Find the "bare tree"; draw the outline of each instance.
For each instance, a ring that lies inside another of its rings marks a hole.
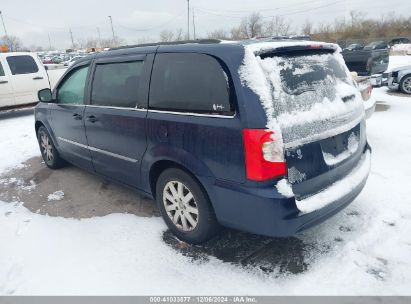
[[[120,46],[126,44],[126,40],[120,37],[116,36],[114,38],[104,39],[102,41],[102,47],[115,47]]]
[[[0,39],[3,43],[9,47],[10,51],[18,51],[22,49],[23,47],[21,40],[16,36],[9,35],[5,36],[5,35],[0,38]]]
[[[147,44],[153,42],[153,39],[148,37],[141,37],[135,40],[134,41],[135,44]]]
[[[365,17],[365,13],[357,11],[350,11],[351,26],[353,27],[356,26],[363,21]]]
[[[175,30],[174,39],[175,41],[179,41],[184,40],[183,29],[181,28],[179,28]]]
[[[307,35],[311,36],[313,32],[313,25],[310,20],[306,19],[302,27],[301,32],[303,35]]]
[[[230,32],[231,38],[231,39],[235,40],[239,40],[243,39],[248,38],[244,32],[241,26],[237,26],[239,27],[233,27]]]
[[[79,39],[77,43],[78,47],[81,48],[94,48],[99,47],[100,43],[98,38],[88,37],[90,38],[84,39]]]
[[[259,13],[253,13],[248,16],[243,18],[240,24],[237,28],[233,28],[231,31],[231,38],[235,40],[249,38],[253,38],[261,36],[263,33],[263,19],[261,14]]]
[[[160,32],[160,41],[163,42],[169,42],[174,40],[174,33],[172,31],[168,30],[164,30]]]
[[[259,13],[252,13],[247,19],[247,25],[246,29],[248,38],[252,38],[257,37],[262,35],[263,23],[262,15]]]
[[[179,28],[174,31],[174,32],[170,30],[164,30],[160,32],[159,37],[160,41],[163,42],[179,41],[184,40],[185,36],[183,33],[183,29],[181,28]]]
[[[226,29],[221,28],[219,29],[218,29],[208,33],[207,36],[207,38],[212,39],[229,39],[230,37],[229,33],[225,30]]]
[[[265,24],[265,32],[264,30],[265,35],[270,36],[277,36],[288,35],[290,31],[291,26],[290,22],[284,19],[283,17],[279,16],[274,16],[269,22]]]

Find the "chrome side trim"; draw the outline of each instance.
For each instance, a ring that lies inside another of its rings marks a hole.
[[[73,141],[60,137],[58,137],[58,141],[59,140],[75,145],[83,148],[88,149],[88,146],[77,142]]]
[[[79,106],[83,107],[86,105],[84,104],[74,104],[64,103],[60,103],[54,102],[56,103],[50,103],[52,104],[56,104],[58,106],[72,106],[81,107]]]
[[[234,115],[228,115],[210,114],[193,113],[189,112],[177,112],[161,110],[153,110],[149,109],[148,112],[157,113],[161,113],[178,115],[189,116],[210,117],[217,118],[231,119],[235,117],[235,113]]]
[[[89,146],[88,147],[89,149],[93,151],[97,152],[110,156],[134,163],[138,160],[131,158],[121,155],[104,150]]]
[[[147,109],[139,108],[132,108],[124,107],[108,106],[96,105],[92,105],[88,104],[87,107],[94,108],[103,108],[112,109],[125,110],[136,111],[147,112]]]
[[[131,158],[118,154],[114,153],[104,150],[93,147],[86,145],[73,141],[60,137],[58,137],[58,140],[60,140],[77,146],[97,152],[110,156],[121,159],[127,161],[131,162],[136,163],[138,160]]]

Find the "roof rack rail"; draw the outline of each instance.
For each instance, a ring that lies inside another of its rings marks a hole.
[[[147,43],[143,44],[127,45],[118,47],[110,48],[109,51],[114,50],[126,49],[130,48],[143,47],[153,46],[170,45],[177,45],[193,43],[200,44],[216,44],[221,42],[221,40],[217,39],[196,39],[194,40],[185,40],[177,41],[165,42]]]

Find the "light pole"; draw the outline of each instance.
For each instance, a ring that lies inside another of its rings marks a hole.
[[[98,26],[97,28],[98,38],[99,47],[101,48],[102,47],[102,43],[100,30]]]
[[[48,34],[49,48],[50,51],[52,48],[51,40],[49,32]]]
[[[112,17],[113,16],[108,16],[108,19],[109,17],[112,32],[113,40],[113,45],[115,42],[115,35],[113,26]]]
[[[193,25],[193,39],[196,40],[196,35],[195,20],[195,15],[194,8],[192,8],[192,13],[193,17],[192,15]]]
[[[189,1],[191,0],[187,0],[187,40],[191,39],[190,38],[190,6]]]
[[[8,40],[8,36],[6,28],[3,17],[2,13],[0,10],[0,15],[2,22],[3,27],[5,35],[7,45],[8,44],[10,44]],[[12,45],[9,45],[10,49],[10,51],[12,51],[11,46]]]
[[[74,49],[75,48],[73,34],[71,29],[70,27],[69,31],[72,44],[72,49]]]

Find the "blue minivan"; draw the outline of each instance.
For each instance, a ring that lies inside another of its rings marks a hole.
[[[69,163],[127,186],[156,201],[163,217],[170,230],[183,241],[200,244],[215,235],[222,226],[268,236],[288,236],[321,222],[351,203],[365,185],[370,169],[370,147],[367,142],[362,98],[336,45],[309,41],[257,41],[231,42],[215,40],[197,40],[181,42],[124,47],[84,57],[69,67],[53,91],[45,88],[38,93],[40,102],[35,109],[35,129],[43,159],[49,168],[56,169]]]

